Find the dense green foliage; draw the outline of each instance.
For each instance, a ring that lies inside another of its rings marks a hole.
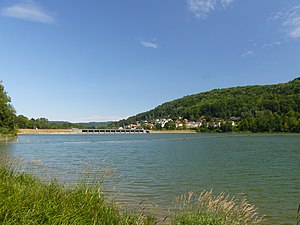
[[[17,127],[20,129],[34,129],[38,128],[39,129],[62,129],[81,128],[79,129],[92,128],[97,129],[102,128],[106,128],[107,125],[111,123],[112,122],[100,122],[80,123],[73,123],[62,121],[49,121],[49,120],[45,118],[41,118],[33,119],[35,118],[28,119],[26,116],[22,115],[18,115],[16,119]]]
[[[154,223],[152,217],[145,217],[140,214],[126,211],[122,212],[114,205],[106,202],[99,186],[88,186],[84,183],[79,185],[73,189],[65,189],[63,186],[53,182],[46,184],[37,179],[25,174],[18,174],[9,171],[0,166],[0,224],[4,225],[13,224],[27,225],[30,224],[68,224],[85,225],[89,224],[124,225],[138,224],[145,225]]]
[[[270,85],[256,86],[248,86],[218,89],[188,96],[169,102],[163,104],[147,112],[142,113],[119,122],[116,126],[120,125],[133,123],[136,121],[146,120],[150,121],[159,118],[170,118],[174,120],[178,119],[179,117],[188,119],[190,121],[197,121],[201,116],[205,116],[209,122],[217,118],[227,121],[234,117],[238,123],[234,130],[259,132],[300,132],[300,77],[287,83]],[[230,126],[224,126],[220,130],[224,132],[233,130]],[[204,127],[202,131],[210,130],[214,128]]]
[[[71,123],[67,123],[69,122],[58,124],[49,122],[49,120],[45,118],[39,118],[35,119],[33,118],[29,119],[25,116],[23,115],[19,115],[17,118],[17,125],[19,129],[37,129],[35,128],[42,129],[67,129],[72,128],[75,126]]]
[[[15,125],[16,118],[15,111],[11,104],[10,105],[11,100],[9,96],[7,94],[1,82],[0,85],[0,135],[16,135],[16,123]]]

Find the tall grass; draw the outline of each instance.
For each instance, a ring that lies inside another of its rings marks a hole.
[[[297,212],[297,225],[300,225],[300,204],[299,204]]]
[[[259,216],[257,212],[257,208],[254,206],[249,204],[245,197],[239,200],[224,193],[217,195],[213,195],[212,191],[206,191],[199,194],[196,194],[192,192],[186,194],[178,197],[177,201],[178,205],[177,206],[179,210],[176,214],[172,225],[246,225],[259,224],[264,220],[264,216]]]
[[[153,224],[153,218],[144,216],[140,213],[128,212],[123,212],[112,203],[106,203],[100,186],[96,185],[93,186],[82,183],[71,189],[67,189],[63,186],[54,182],[44,183],[28,174],[18,174],[8,170],[0,166],[0,224],[6,225],[11,224],[63,224],[72,224],[76,225],[85,224],[125,225],[142,225]]]

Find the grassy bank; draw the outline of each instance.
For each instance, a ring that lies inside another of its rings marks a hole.
[[[0,167],[0,224],[51,224],[105,224],[110,225],[149,224],[153,224],[153,219],[149,217],[145,217],[140,214],[132,212],[122,212],[112,203],[105,202],[100,185],[88,186],[83,183],[72,189],[66,189],[61,185],[54,182],[44,183],[39,180],[34,178],[30,175],[24,174],[17,174]]]
[[[140,212],[127,211],[119,209],[115,204],[110,203],[105,200],[99,184],[89,185],[83,182],[70,189],[65,188],[64,186],[55,182],[45,183],[27,174],[22,174],[10,171],[5,168],[0,166],[0,224],[6,225],[11,224],[67,224],[86,225],[90,224],[109,225],[137,225],[160,224],[166,224],[165,220],[156,220],[151,216],[147,216]],[[256,208],[248,203],[245,199],[240,200],[236,200],[222,194],[215,196],[211,192],[204,192],[199,195],[192,193],[180,196],[177,200],[174,216],[168,218],[168,223],[172,225],[233,225],[259,224],[263,219],[257,215]]]

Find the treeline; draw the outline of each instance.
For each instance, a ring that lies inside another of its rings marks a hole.
[[[22,115],[18,115],[16,119],[17,127],[20,129],[67,129],[74,128],[74,125],[71,123],[65,122],[67,123],[63,123],[57,124],[59,123],[53,123],[49,122],[49,120],[45,118],[41,118],[33,119],[35,118],[28,119],[26,116]]]
[[[38,118],[36,119],[32,118],[30,119],[23,115],[20,115],[16,117],[16,124],[17,128],[22,129],[66,129],[77,128],[82,129],[89,128],[93,129],[106,128],[106,125],[112,123],[110,122],[102,122],[96,123],[98,122],[84,123],[73,123],[61,121],[52,122],[45,118]]]
[[[202,115],[209,120],[217,118],[227,122],[232,118],[239,118],[236,129],[243,131],[260,132],[270,131],[279,132],[299,132],[300,92],[300,77],[289,82],[281,84],[248,86],[218,89],[188,96],[169,102],[163,104],[147,112],[142,113],[124,120],[119,121],[117,125],[128,124],[144,120],[150,121],[159,118],[169,118],[176,120],[181,117],[193,121],[197,121]],[[202,130],[211,129],[208,127],[204,127]],[[216,127],[211,127],[212,130]]]
[[[269,110],[265,110],[263,111],[256,111],[254,115],[246,113],[241,118],[235,119],[235,124],[233,125],[231,120],[226,121],[222,121],[219,126],[215,126],[211,125],[210,121],[204,122],[202,126],[196,129],[199,132],[218,132],[249,131],[254,133],[259,132],[289,132],[300,133],[300,113],[298,112],[290,111],[289,113],[280,115],[277,112],[273,113]]]

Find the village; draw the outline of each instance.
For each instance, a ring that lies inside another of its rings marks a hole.
[[[196,130],[205,129],[216,129],[224,127],[229,127],[227,128],[231,129],[236,126],[237,126],[237,121],[241,118],[235,117],[230,117],[230,118],[226,120],[219,118],[212,118],[208,119],[204,116],[202,116],[196,121],[189,121],[188,119],[180,117],[176,120],[174,120],[170,118],[166,119],[167,118],[161,118],[153,120],[146,120],[136,121],[136,123],[129,124],[124,126],[123,128],[128,129],[137,129],[160,130],[187,130],[192,129]]]

